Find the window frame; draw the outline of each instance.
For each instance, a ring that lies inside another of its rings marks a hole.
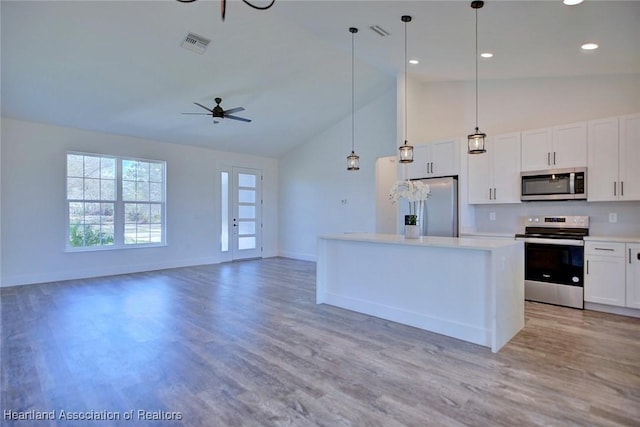
[[[110,250],[132,249],[167,246],[167,232],[166,228],[167,222],[166,214],[167,184],[167,162],[163,160],[111,155],[105,154],[76,151],[67,151],[65,155],[65,237],[65,252],[86,252]],[[79,199],[69,199],[69,159],[71,155],[94,157],[102,159],[114,159],[116,168],[115,177],[115,200],[111,201]],[[105,244],[85,246],[72,246],[70,241],[71,221],[70,205],[75,202],[92,203],[114,203],[113,211],[114,237],[113,244]],[[124,200],[123,183],[123,165],[125,161],[162,164],[161,201]],[[125,224],[125,204],[136,203],[152,205],[159,204],[161,217],[160,226],[160,242],[126,243]]]

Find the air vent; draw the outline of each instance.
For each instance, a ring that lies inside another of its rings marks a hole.
[[[378,25],[374,25],[369,27],[370,29],[382,37],[385,37],[390,35],[390,33]]]
[[[185,38],[181,45],[184,48],[200,54],[204,53],[207,47],[210,42],[211,41],[207,39],[194,33],[189,33]]]

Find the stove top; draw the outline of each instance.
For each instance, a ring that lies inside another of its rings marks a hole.
[[[555,239],[568,239],[583,240],[584,237],[589,235],[589,216],[528,216],[523,218],[525,232],[522,234],[516,234],[516,237]]]

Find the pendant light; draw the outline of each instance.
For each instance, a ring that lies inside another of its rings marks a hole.
[[[359,156],[356,155],[354,149],[354,85],[354,41],[355,35],[358,31],[358,29],[350,26],[349,31],[352,36],[352,44],[351,67],[351,83],[352,89],[351,93],[352,119],[352,133],[351,137],[352,143],[352,149],[351,153],[347,158],[347,170],[351,171],[355,171],[359,170]]]
[[[475,108],[476,122],[475,130],[473,134],[468,135],[468,154],[480,154],[486,152],[485,143],[486,134],[479,131],[478,122],[478,9],[483,7],[485,1],[477,0],[471,1],[471,6],[475,11],[475,37],[476,41],[475,64],[475,101],[476,103]]]
[[[408,79],[407,74],[407,23],[412,21],[412,16],[404,15],[400,18],[405,25],[405,34],[404,57],[405,76],[404,81],[405,85],[404,96],[405,106],[404,110],[405,126],[405,139],[404,144],[399,147],[400,154],[399,155],[399,163],[413,163],[413,146],[408,145],[407,128],[407,118],[408,114],[407,105],[407,98],[408,94],[407,87],[407,83]]]

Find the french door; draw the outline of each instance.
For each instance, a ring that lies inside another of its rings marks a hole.
[[[233,167],[232,172],[231,198],[232,202],[231,243],[232,261],[262,257],[262,171],[257,169],[239,168]]]

